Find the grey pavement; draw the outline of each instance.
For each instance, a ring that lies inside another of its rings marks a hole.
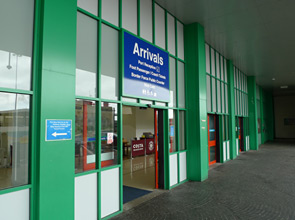
[[[254,219],[263,220],[280,219],[282,220],[295,219],[295,142],[278,141],[261,145],[259,151],[250,151],[239,155],[236,159],[216,167],[210,170],[208,180],[201,182],[188,182],[147,201],[111,219],[113,220],[126,219],[130,220],[173,219],[173,220],[180,219],[216,219],[220,220],[227,219]]]

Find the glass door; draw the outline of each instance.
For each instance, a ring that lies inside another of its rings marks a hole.
[[[209,161],[209,165],[216,163],[216,128],[216,116],[214,115],[209,114],[208,117],[208,145]]]

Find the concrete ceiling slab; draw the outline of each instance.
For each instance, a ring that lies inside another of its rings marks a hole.
[[[197,22],[205,27],[205,38],[208,43],[217,50],[224,55],[227,59],[231,59],[236,66],[247,75],[255,75],[257,79],[257,83],[263,87],[269,89],[276,89],[283,85],[287,85],[291,88],[295,88],[295,12],[295,0],[189,0],[157,0],[155,1],[186,24]]]

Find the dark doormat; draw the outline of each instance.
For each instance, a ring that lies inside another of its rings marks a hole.
[[[140,189],[127,186],[123,186],[123,202],[124,204],[138,198],[147,194],[151,193],[153,191],[149,191]]]

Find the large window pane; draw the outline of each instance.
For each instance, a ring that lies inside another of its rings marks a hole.
[[[176,107],[176,62],[174,58],[170,57],[169,59],[169,63],[170,79],[170,98],[169,107]]]
[[[152,42],[153,38],[152,18],[152,1],[150,0],[140,0],[140,31],[141,37],[151,42]]]
[[[184,60],[184,29],[183,24],[178,21],[177,22],[177,44],[178,56],[179,58]]]
[[[183,111],[179,111],[179,144],[180,142],[179,150],[184,150],[186,149],[185,134],[186,131],[185,126],[186,123],[185,118],[185,112]]]
[[[215,78],[212,77],[211,81],[212,79],[212,106],[213,104],[212,108],[212,112],[216,112],[217,111],[216,106],[216,85],[215,81],[216,82]]]
[[[225,81],[226,83],[228,79],[227,72],[227,62],[225,58],[224,59],[224,69],[225,73],[224,71],[225,75]]]
[[[206,79],[207,83],[206,81],[207,85],[207,111],[210,112],[211,112],[211,84],[210,77],[208,74],[206,77],[207,81]]]
[[[107,21],[117,26],[119,25],[119,0],[101,0],[102,8],[102,18]]]
[[[78,13],[77,18],[77,44],[76,53],[77,51],[76,60],[76,95],[81,96],[92,97],[96,97],[97,85],[96,81],[97,77],[97,21],[81,13]]]
[[[77,173],[89,170],[95,169],[96,155],[96,108],[95,102],[91,101],[83,100],[76,100],[75,128],[75,173]]]
[[[119,70],[119,36],[118,31],[108,26],[103,24],[102,27],[102,34],[101,55],[102,53],[101,62],[101,97],[105,99],[109,99],[116,100],[118,99],[118,84],[119,76],[118,78]]]
[[[220,84],[221,84],[219,80],[217,80],[217,102],[218,112],[221,113],[221,91]]]
[[[0,93],[0,189],[14,187],[23,185],[28,184],[29,169],[29,136],[30,112],[29,108],[30,104],[30,96],[17,94]]]
[[[217,78],[220,79],[220,65],[219,61],[220,61],[219,53],[217,51],[216,54],[216,68]]]
[[[208,44],[205,44],[206,52],[206,72],[209,73],[210,73],[210,49]]]
[[[221,55],[220,64],[220,69],[221,73],[220,71],[221,77],[222,82],[224,79],[224,67],[223,62],[224,60],[222,56]]]
[[[225,104],[224,89],[224,83],[221,83],[221,93],[222,107],[222,113],[225,113]]]
[[[236,77],[237,79],[236,75],[236,71],[237,71],[235,67],[234,68],[234,87],[236,88],[237,87],[236,84]]]
[[[135,34],[137,34],[137,0],[122,0],[122,24],[123,28]]]
[[[176,129],[175,125],[176,127],[175,119],[176,111],[171,109],[168,110],[169,120],[169,151],[171,152],[175,152],[177,151],[176,142],[175,133]]]
[[[98,16],[98,0],[78,0],[77,5],[78,3],[78,7],[79,7],[97,16]]]
[[[118,164],[118,153],[117,155],[118,147],[118,109],[117,104],[113,103],[102,102],[101,107],[101,165],[102,167],[111,166],[117,164]]]
[[[185,68],[184,63],[178,61],[178,104],[180,108],[185,108]]]
[[[31,90],[31,62],[32,54],[33,32],[34,8],[34,0],[10,0],[8,1],[1,1],[0,22],[0,27],[1,31],[0,38],[0,87],[3,87],[16,89]]]
[[[213,48],[211,48],[211,73],[214,77],[215,75],[215,52]]]
[[[225,86],[225,103],[226,113],[229,113],[228,108],[228,87],[226,83]]]
[[[166,43],[165,36],[165,11],[161,7],[156,4],[155,5],[155,44],[159,46],[160,47],[165,49],[165,41]]]
[[[175,18],[168,13],[167,16],[168,35],[168,51],[173,55],[175,55],[175,44],[176,46],[175,41]]]

